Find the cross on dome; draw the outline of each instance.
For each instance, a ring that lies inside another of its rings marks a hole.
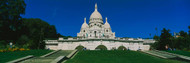
[[[95,5],[95,9],[93,13],[91,14],[89,24],[97,22],[102,23],[103,23],[102,15],[98,12],[97,7],[97,2]]]
[[[95,11],[97,11],[97,2],[95,5]]]
[[[84,19],[84,23],[86,23],[86,16]]]

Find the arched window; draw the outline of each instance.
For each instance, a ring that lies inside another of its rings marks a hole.
[[[108,30],[105,31],[108,32]]]
[[[82,31],[85,32],[85,30]]]

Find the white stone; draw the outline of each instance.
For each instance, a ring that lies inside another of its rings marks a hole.
[[[89,50],[96,50],[94,49],[100,45],[104,45],[108,50],[114,49],[113,48],[117,49],[121,46],[123,46],[127,49],[133,50],[135,51],[140,49],[141,50],[148,50],[150,49],[150,45],[148,44],[151,44],[155,42],[156,41],[151,39],[147,39],[137,38],[138,39],[130,38],[125,38],[115,37],[115,32],[112,32],[110,24],[109,25],[108,20],[106,16],[106,21],[103,25],[103,20],[101,15],[98,11],[97,5],[96,3],[94,12],[92,13],[90,17],[89,24],[86,23],[86,18],[84,18],[84,22],[81,27],[81,29],[79,33],[77,33],[77,37],[73,39],[74,38],[70,38],[66,39],[60,38],[57,40],[44,40],[46,44],[46,49],[59,50],[72,50],[76,49],[77,46],[83,46],[87,48]]]
[[[86,23],[86,18],[84,19],[84,23],[82,24],[81,29],[79,33],[77,33],[77,37],[82,38],[87,38],[85,39],[91,38],[89,39],[100,38],[109,38],[114,39],[115,37],[115,32],[112,32],[110,25],[107,20],[107,17],[106,20],[105,24],[103,24],[103,20],[101,14],[98,12],[97,7],[97,3],[95,6],[95,10],[94,11],[91,15],[90,17],[89,24]]]

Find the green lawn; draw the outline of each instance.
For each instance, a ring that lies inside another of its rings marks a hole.
[[[168,52],[178,54],[186,56],[189,56],[190,58],[190,52],[186,51],[182,51],[179,50],[175,51],[165,51]]]
[[[73,57],[75,58],[70,59],[67,61],[65,62],[68,63],[183,63],[175,60],[171,60],[163,59],[149,55],[141,52],[131,51],[118,51],[120,50],[114,51],[110,51],[104,50],[106,51],[82,51],[78,52],[76,56]]]
[[[22,51],[8,52],[0,52],[0,63],[4,63],[15,59],[23,57],[29,55],[40,56],[48,53],[52,51],[53,50],[30,50],[28,51]]]

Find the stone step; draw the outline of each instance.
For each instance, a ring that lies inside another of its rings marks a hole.
[[[61,56],[66,56],[70,54],[73,50],[61,50],[57,52],[48,56],[44,57],[37,57],[30,59],[20,62],[21,63],[49,63],[53,61],[57,58]]]
[[[155,51],[149,51],[149,52],[162,56],[169,58],[175,58],[176,56],[171,55],[163,53],[162,53]]]
[[[176,56],[174,56],[169,54],[163,53],[156,51],[143,51],[146,53],[156,56],[167,59],[174,58],[178,57]]]

